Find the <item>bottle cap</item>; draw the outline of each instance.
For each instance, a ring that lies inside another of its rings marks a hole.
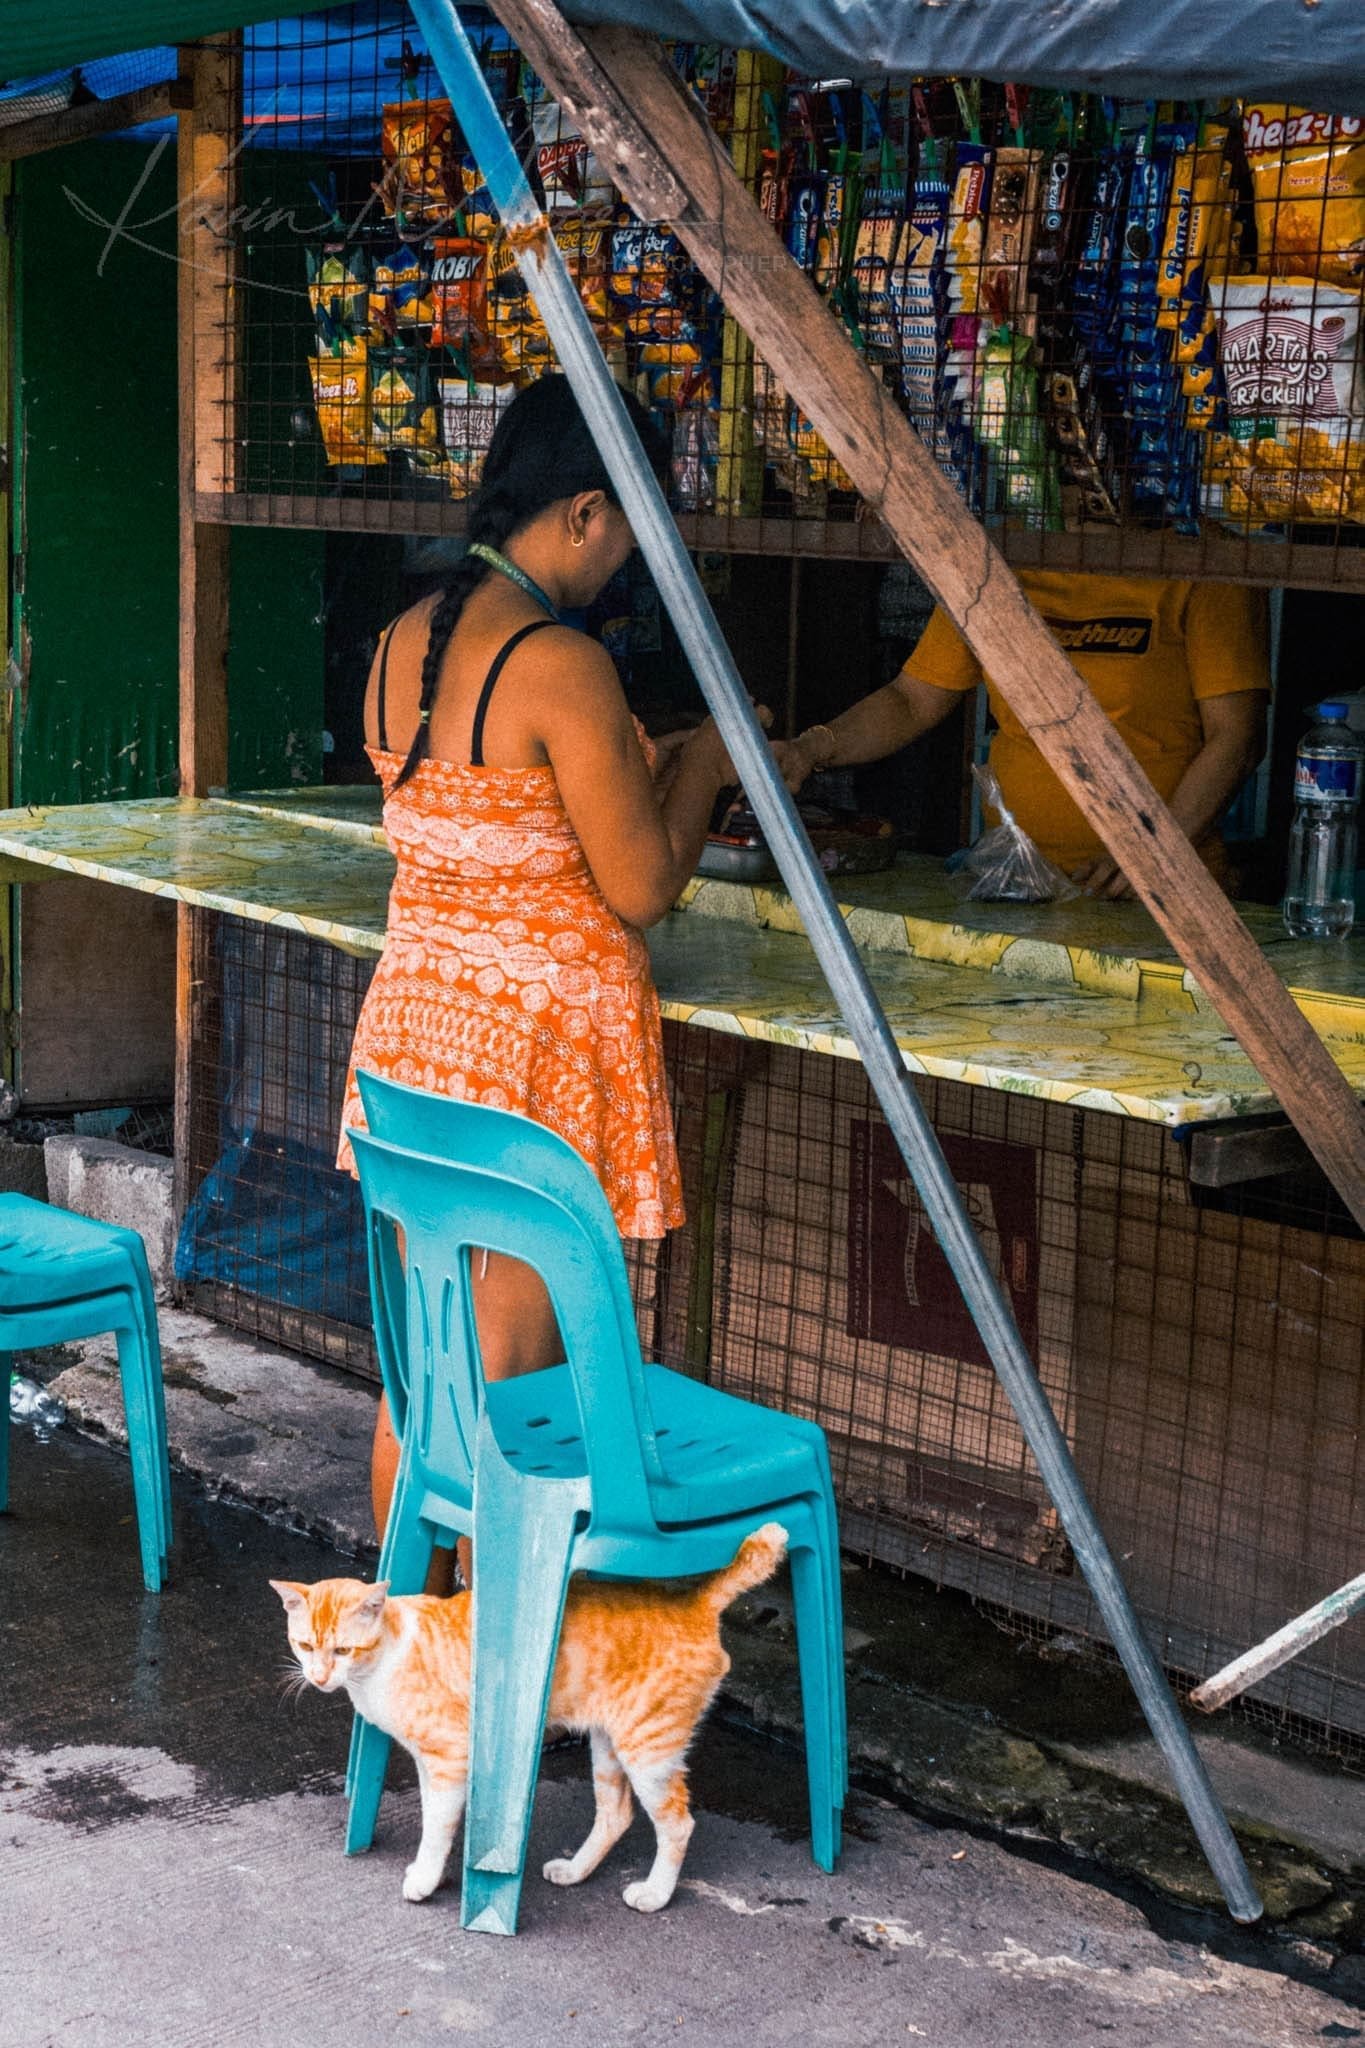
[[[1315,708],[1315,714],[1318,719],[1324,722],[1346,721],[1349,716],[1349,707],[1343,702],[1333,700],[1321,703]]]

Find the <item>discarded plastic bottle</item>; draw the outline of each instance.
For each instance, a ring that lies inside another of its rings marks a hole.
[[[1287,884],[1281,912],[1290,937],[1335,940],[1346,938],[1354,923],[1358,806],[1365,749],[1348,724],[1348,706],[1331,700],[1317,705],[1317,721],[1298,743],[1295,774],[1295,807],[1290,840]]]

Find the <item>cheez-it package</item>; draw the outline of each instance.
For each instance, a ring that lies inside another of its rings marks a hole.
[[[1365,117],[1316,113],[1292,107],[1251,104],[1243,112],[1243,140],[1254,186],[1259,268],[1311,277],[1345,285],[1365,283]]]

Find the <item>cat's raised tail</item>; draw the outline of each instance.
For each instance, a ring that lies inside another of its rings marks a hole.
[[[708,1603],[718,1615],[743,1593],[767,1581],[775,1572],[785,1556],[788,1543],[787,1531],[777,1522],[764,1525],[747,1537],[740,1546],[731,1564],[711,1578],[705,1591]]]

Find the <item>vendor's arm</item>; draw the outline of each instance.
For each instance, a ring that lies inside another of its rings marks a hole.
[[[796,792],[813,771],[867,764],[899,751],[939,725],[981,677],[979,665],[942,609],[935,611],[907,665],[893,681],[866,697],[829,722],[813,726],[795,740],[774,747],[787,787]]]
[[[1210,584],[1194,587],[1187,630],[1191,673],[1202,731],[1202,744],[1168,801],[1170,811],[1189,839],[1197,844],[1206,837],[1248,776],[1257,768],[1265,750],[1268,691],[1268,618],[1264,592]],[[1087,894],[1114,899],[1133,895],[1131,886],[1112,860],[1104,856],[1073,875]]]

